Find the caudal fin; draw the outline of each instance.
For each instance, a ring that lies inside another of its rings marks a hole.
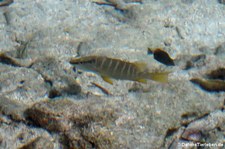
[[[163,73],[158,72],[156,73],[150,73],[149,76],[150,74],[150,79],[155,81],[163,83],[167,83],[168,81],[168,76],[169,72],[161,72]]]

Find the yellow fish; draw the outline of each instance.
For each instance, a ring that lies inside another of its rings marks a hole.
[[[111,78],[124,80],[128,80],[137,81],[142,83],[146,83],[148,79],[160,82],[165,83],[168,81],[168,76],[169,72],[149,72],[149,71],[146,64],[141,62],[133,62],[133,63],[118,59],[106,57],[107,56],[88,56],[84,57],[78,58],[73,58],[70,60],[70,64],[74,65],[75,67],[89,71],[91,71],[101,75],[102,79],[107,82],[113,85],[113,80],[112,82]]]

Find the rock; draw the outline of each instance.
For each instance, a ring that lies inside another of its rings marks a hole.
[[[202,78],[212,79],[206,74],[224,67],[224,18],[225,14],[224,7],[216,1],[177,0],[173,1],[151,0],[147,1],[133,0],[108,0],[109,5],[100,5],[90,1],[79,0],[73,1],[48,0],[36,1],[24,0],[15,2],[8,6],[0,8],[0,53],[7,54],[0,57],[0,97],[1,101],[0,128],[1,141],[0,148],[11,149],[33,146],[44,143],[51,148],[52,144],[54,149],[63,148],[147,148],[151,149],[160,148],[181,148],[180,143],[191,143],[196,140],[220,143],[224,136],[224,127],[221,120],[224,108],[224,92],[217,92],[211,93],[203,90],[190,82],[191,78]],[[161,84],[151,81],[144,85],[131,81],[116,80],[113,86],[105,83],[99,75],[88,72],[74,72],[69,60],[72,56],[105,55],[111,57],[123,59],[131,62],[138,61],[146,62],[150,69],[160,68],[170,71],[168,84]],[[175,63],[175,67],[168,67],[161,64],[151,56],[146,54],[146,48],[153,48],[157,47],[164,49]],[[221,75],[214,75],[215,79],[222,79]],[[201,129],[205,125],[205,129]]]
[[[176,58],[174,61],[175,61],[175,65],[177,65],[182,69],[186,70],[196,67],[202,67],[206,65],[206,55],[202,54],[204,55],[192,55],[194,56],[188,55],[180,55],[177,57]]]
[[[209,115],[204,117],[189,124],[182,135],[182,138],[190,141],[201,142],[202,142],[205,140],[207,142],[220,144],[220,147],[223,143],[223,129],[225,121],[225,113],[222,111],[218,110],[218,111],[213,112]]]
[[[71,95],[76,95],[80,93],[81,93],[81,86],[72,78],[76,77],[76,74],[72,72],[74,71],[71,69],[66,68],[64,63],[59,61],[54,58],[50,57],[45,57],[47,58],[37,60],[32,66],[31,68],[40,73],[43,77],[45,81],[49,86],[49,97],[52,98],[59,96],[66,95],[64,94]]]
[[[64,100],[51,101],[47,101],[34,104],[31,108],[26,111],[27,117],[31,119],[36,124],[46,128],[51,131],[66,131],[70,130],[73,125],[81,126],[85,126],[89,123],[93,121],[97,122],[102,121],[102,123],[108,123],[106,122],[112,118],[113,118],[113,110],[115,109],[106,108],[108,109],[96,109],[98,106],[92,102],[83,103],[76,103],[69,100],[64,99]]]
[[[114,114],[115,109],[109,108],[99,109],[99,106],[103,106],[97,104],[99,101],[95,99],[96,104],[92,101],[85,101],[80,103],[76,103],[69,100],[58,100],[56,101],[48,101],[37,103],[26,111],[27,119],[32,121],[36,125],[45,128],[50,131],[54,131],[59,132],[66,135],[65,142],[69,142],[71,148],[72,147],[81,145],[82,146],[94,144],[97,147],[101,147],[106,145],[110,145],[109,143],[115,139],[108,138],[113,135],[108,132],[108,123],[112,122],[115,119]],[[103,130],[96,130],[92,127],[92,123],[100,124],[97,129],[103,129],[99,126],[106,126],[106,132]],[[92,138],[99,137],[92,141]],[[90,143],[87,142],[92,142]]]
[[[5,97],[0,97],[0,113],[4,115],[10,116],[14,121],[25,121],[25,117],[24,114],[25,110],[29,107],[28,106],[23,104],[16,101],[11,100]]]
[[[218,56],[223,58],[225,56],[224,52],[225,54],[225,43],[220,44],[217,48],[216,46],[215,53],[214,54]]]
[[[1,135],[3,136],[2,141],[1,145],[0,143],[0,148],[10,149],[14,149],[23,147],[27,146],[27,147],[31,145],[33,141],[33,147],[35,147],[35,143],[37,145],[42,143],[46,145],[51,146],[50,144],[53,144],[50,142],[54,139],[52,135],[48,133],[48,131],[38,128],[31,127],[26,125],[27,124],[19,123],[15,123],[12,121],[9,125],[3,124],[1,124],[0,131]],[[57,146],[57,141],[56,139],[54,144]],[[41,138],[43,138],[47,141],[45,141]],[[40,138],[39,142],[38,139],[38,138]]]
[[[40,126],[46,128],[47,130],[54,131],[67,131],[71,129],[71,126],[69,122],[69,116],[62,113],[62,111],[59,111],[59,108],[64,107],[63,110],[65,107],[69,109],[71,105],[71,102],[67,101],[69,102],[66,101],[60,104],[59,102],[58,105],[55,105],[55,102],[46,102],[48,101],[34,104],[31,108],[26,111],[27,118],[31,120],[38,126]],[[62,105],[63,104],[65,105]]]
[[[0,146],[2,143],[3,139],[1,135],[0,136]]]
[[[1,93],[0,91],[1,96],[5,95],[3,96],[12,100],[18,101],[23,104],[27,105],[31,104],[36,101],[38,101],[40,97],[44,97],[46,95],[47,91],[47,87],[42,76],[35,71],[31,69],[26,68],[14,67],[0,64],[0,70],[1,76],[0,74]]]
[[[203,146],[206,145],[218,145],[216,146],[221,147],[223,146],[223,142],[224,124],[223,126],[224,120],[224,112],[219,110],[215,111],[210,114],[195,120],[188,125],[187,128],[183,127],[179,128],[172,136],[172,139],[166,138],[166,141],[165,146],[167,146],[167,148],[178,148],[182,146],[183,147],[190,147],[190,144],[198,144]]]
[[[116,136],[109,130],[108,129],[101,126],[96,125],[92,125],[82,131],[82,135],[84,138],[86,140],[92,144],[94,144],[94,146],[92,147],[99,148],[116,148],[117,139],[115,138]]]
[[[53,142],[47,138],[42,137],[38,137],[34,139],[29,142],[23,146],[18,149],[39,149],[45,147],[43,148],[53,149],[54,147]]]
[[[225,68],[219,68],[217,69],[212,71],[207,74],[207,77],[211,79],[216,79],[225,80]]]

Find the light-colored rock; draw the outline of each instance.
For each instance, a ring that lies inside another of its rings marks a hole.
[[[221,124],[221,116],[224,112],[214,112],[224,108],[224,92],[212,93],[203,90],[189,81],[192,77],[205,77],[209,71],[225,67],[224,54],[225,24],[224,20],[225,12],[224,6],[219,1],[191,0],[177,0],[173,1],[167,0],[143,0],[143,2],[132,0],[112,0],[113,5],[100,5],[90,0],[69,0],[65,1],[55,0],[17,0],[9,6],[0,8],[0,53],[6,53],[23,65],[14,66],[0,58],[0,97],[2,101],[0,105],[0,148],[9,149],[33,146],[44,143],[43,138],[50,141],[49,146],[55,149],[66,147],[84,147],[109,148],[156,148],[179,147],[179,144],[190,142],[182,140],[185,138],[182,134],[190,128],[196,126],[201,127],[207,124],[205,128],[208,133],[205,141],[220,142],[224,133],[224,128]],[[129,81],[114,80],[114,86],[103,82],[99,75],[88,72],[73,72],[72,67],[68,61],[72,57],[86,55],[105,55],[130,61],[145,61],[151,69],[159,68],[171,71],[168,84],[161,84],[150,81],[144,85]],[[147,48],[163,48],[174,59],[178,58],[176,67],[167,67],[157,62],[151,55],[147,55]],[[186,138],[198,140],[199,133],[191,133]],[[99,88],[94,86],[92,82],[97,83],[111,94],[107,95]],[[197,55],[203,55],[203,59],[197,62],[191,59]],[[190,59],[192,63],[190,69],[183,70]],[[206,114],[210,115],[206,119],[200,120],[198,119]],[[66,104],[61,103],[67,99],[71,101]],[[220,129],[216,129],[216,124],[221,125]],[[51,135],[47,131],[52,131]],[[187,54],[186,58],[182,57]]]

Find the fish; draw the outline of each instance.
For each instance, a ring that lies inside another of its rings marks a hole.
[[[14,0],[0,0],[0,6],[9,6],[10,4],[14,2]]]
[[[158,48],[154,49],[148,48],[148,54],[153,54],[154,58],[154,59],[163,64],[169,66],[175,66],[174,60],[170,57],[168,53],[162,49]]]
[[[112,78],[114,79],[135,81],[143,83],[147,83],[147,80],[152,80],[163,83],[167,83],[168,81],[168,76],[169,72],[150,72],[148,68],[147,69],[147,64],[143,62],[129,62],[124,60],[113,58],[112,58],[105,56],[98,56],[92,55],[94,56],[88,56],[77,58],[71,58],[69,63],[79,69],[95,72],[101,76],[103,80],[110,84],[113,84]]]

